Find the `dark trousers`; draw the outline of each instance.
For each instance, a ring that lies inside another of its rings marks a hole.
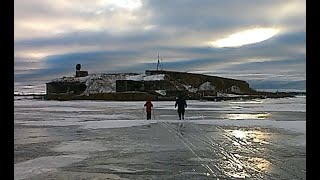
[[[179,120],[181,120],[181,117],[184,121],[184,115],[185,111],[183,110],[179,111],[178,112],[179,116]]]
[[[147,120],[150,120],[151,118],[151,112],[147,112]]]

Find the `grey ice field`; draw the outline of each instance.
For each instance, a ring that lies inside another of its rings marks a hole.
[[[23,179],[96,179],[232,179],[306,179],[306,117],[305,110],[306,104],[305,95],[294,98],[282,99],[269,99],[246,101],[205,102],[197,101],[187,101],[188,105],[184,121],[179,121],[173,101],[154,102],[153,120],[147,121],[145,112],[143,108],[144,101],[132,102],[86,101],[52,101],[36,100],[23,97],[15,97],[14,106],[14,176],[16,180]]]

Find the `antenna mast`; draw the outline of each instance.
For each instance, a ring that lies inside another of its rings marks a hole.
[[[157,67],[157,71],[158,71],[160,63],[159,59],[159,55],[158,53],[158,58]]]

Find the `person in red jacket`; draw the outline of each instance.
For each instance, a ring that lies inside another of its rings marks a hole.
[[[151,107],[153,107],[153,104],[151,103],[151,99],[149,95],[147,98],[146,104],[145,102],[144,106],[146,107],[147,116],[147,120],[151,119]]]

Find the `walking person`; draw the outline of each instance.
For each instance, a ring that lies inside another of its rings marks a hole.
[[[179,115],[179,120],[181,120],[181,117],[184,121],[185,108],[187,107],[187,104],[185,100],[182,96],[183,95],[179,95],[179,96],[176,101],[175,106],[175,107],[179,106],[178,107],[177,111]]]
[[[153,103],[152,105],[150,96],[148,96],[147,99],[146,103],[144,105],[146,108],[147,116],[147,120],[150,120],[151,118],[151,107],[153,107]]]

